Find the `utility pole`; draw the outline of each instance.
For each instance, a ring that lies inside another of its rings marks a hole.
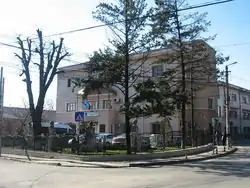
[[[3,71],[3,67],[1,67],[0,78],[0,114],[1,112],[0,118],[0,122],[1,120],[0,125],[0,157],[2,153],[2,137],[3,131],[2,133],[3,129],[3,100],[4,88],[4,84]]]
[[[190,82],[191,92],[191,136],[192,148],[194,144],[194,129],[193,131],[194,127],[194,97],[193,82],[193,65],[191,62],[191,73],[190,77],[192,78],[190,78],[191,84]]]
[[[226,66],[225,77],[226,75],[226,119],[225,117],[226,123],[226,135],[230,134],[229,133],[229,106],[230,102],[229,93],[229,87],[228,74],[229,76],[228,66]],[[229,150],[229,144],[228,135],[227,137],[226,144]]]
[[[226,119],[225,117],[226,123],[226,136],[227,134],[226,144],[229,150],[229,140],[228,135],[230,134],[229,121],[229,111],[230,103],[229,88],[229,82],[228,78],[229,76],[229,72],[228,68],[229,66],[237,63],[238,62],[233,62],[235,63],[232,63],[228,65],[226,65],[226,69],[225,73],[226,79]]]

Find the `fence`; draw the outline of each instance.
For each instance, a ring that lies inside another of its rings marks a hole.
[[[83,135],[77,137],[74,135],[66,135],[44,136],[40,136],[35,139],[31,136],[24,137],[22,136],[13,136],[11,135],[2,137],[2,147],[10,147],[20,149],[30,149],[44,151],[49,151],[49,144],[52,151],[56,151],[72,153],[87,152],[100,152],[108,150],[126,150],[126,138],[125,134],[120,135],[113,135],[112,138],[101,139],[97,139],[96,135],[94,135],[90,138]],[[147,151],[151,150],[172,149],[176,149],[181,147],[182,143],[182,136],[181,132],[169,132],[164,134],[140,133],[131,133],[131,144],[133,151]],[[205,145],[212,142],[212,136],[204,132],[205,131],[196,132],[191,139],[190,133],[187,134],[186,141],[186,146],[196,146]]]

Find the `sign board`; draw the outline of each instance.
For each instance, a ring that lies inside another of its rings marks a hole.
[[[90,117],[96,117],[100,115],[99,112],[85,112],[85,116]]]
[[[83,103],[86,108],[86,109],[90,109],[91,108],[91,104],[87,101],[84,101]]]
[[[75,122],[84,122],[84,116],[85,112],[75,112]]]

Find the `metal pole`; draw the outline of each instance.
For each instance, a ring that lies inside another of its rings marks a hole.
[[[191,138],[192,148],[194,145],[194,141],[193,137],[194,137],[193,131],[194,125],[194,98],[193,94],[194,96],[193,83],[193,65],[191,62],[191,73],[190,77],[191,75],[190,81],[191,79],[191,85],[190,83],[191,89]]]
[[[2,153],[2,137],[3,121],[3,94],[4,90],[3,92],[4,88],[3,73],[3,67],[1,67],[0,84],[0,101],[1,109],[0,107],[1,113],[1,117],[0,121],[1,119],[0,128],[0,157]]]
[[[241,99],[241,91],[240,90],[238,91],[239,95],[239,112],[240,124],[240,128],[239,132],[241,135],[242,131],[242,112]]]
[[[226,66],[226,137],[227,135],[226,144],[226,145],[229,150],[229,142],[228,135],[230,130],[229,129],[229,105],[230,101],[229,94],[229,86],[228,75],[229,71],[228,70],[228,66]]]

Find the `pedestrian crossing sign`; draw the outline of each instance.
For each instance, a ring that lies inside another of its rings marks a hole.
[[[84,112],[75,112],[75,122],[84,122]]]

